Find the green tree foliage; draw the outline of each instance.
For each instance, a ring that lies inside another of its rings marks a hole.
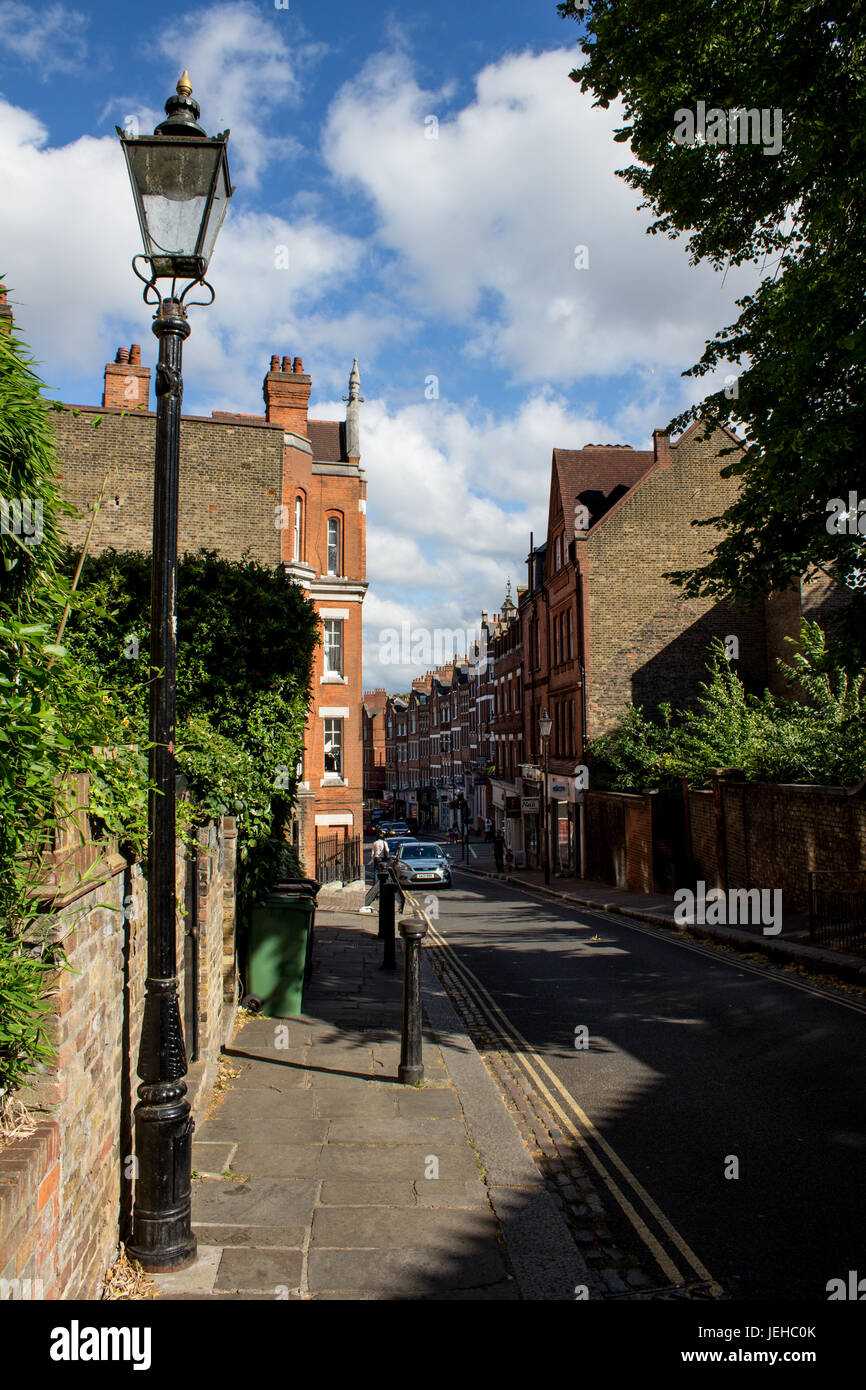
[[[177,762],[188,783],[196,815],[212,817],[228,813],[238,817],[242,909],[266,883],[282,847],[296,788],[295,770],[300,759],[309,704],[312,655],[318,639],[318,621],[312,604],[284,571],[265,568],[252,561],[233,562],[204,551],[179,561],[177,597]],[[125,742],[147,746],[147,672],[150,616],[150,554],[107,552],[87,560],[68,631],[69,648],[80,665],[100,674],[126,713]],[[104,769],[97,783],[108,828],[119,829],[112,816],[113,794]],[[73,573],[78,556],[70,551],[63,560],[68,573]]]
[[[58,669],[64,653],[53,645],[67,591],[55,568],[60,545],[58,519],[64,510],[56,485],[52,434],[40,386],[24,347],[14,335],[0,333],[0,698],[0,1098],[18,1085],[34,1063],[50,1054],[45,1024],[47,1005],[43,994],[56,963],[55,952],[28,932],[39,910],[32,894],[38,852],[56,824],[56,779],[70,766],[74,751],[53,697],[49,663],[53,655]]]
[[[866,487],[866,177],[866,35],[863,6],[846,0],[680,0],[676,5],[648,6],[639,0],[593,0],[583,45],[587,63],[570,75],[604,107],[621,98],[626,119],[614,138],[629,142],[637,162],[619,172],[657,216],[649,231],[674,237],[686,232],[692,264],[705,260],[717,268],[754,262],[763,276],[757,291],[741,300],[739,320],[718,332],[689,374],[700,378],[726,361],[741,367],[736,391],[720,389],[670,424],[676,430],[692,420],[737,428],[748,446],[731,454],[728,470],[741,478],[740,496],[720,518],[706,518],[702,524],[719,523],[724,535],[705,565],[676,575],[686,592],[736,600],[745,605],[819,566],[852,591],[847,630],[863,645],[866,592],[854,570],[866,570],[862,535],[827,532],[827,501]],[[678,109],[695,109],[699,100],[718,110],[781,110],[781,152],[767,155],[761,143],[677,143],[673,137]],[[560,13],[576,17],[572,5],[559,5]]]
[[[708,678],[693,709],[674,711],[666,704],[651,714],[629,705],[620,727],[588,744],[587,759],[593,786],[615,790],[637,790],[677,786],[683,777],[705,786],[714,767],[736,769],[748,780],[831,785],[854,785],[866,778],[866,676],[849,674],[840,658],[828,646],[821,626],[804,621],[790,660],[778,665],[798,698],[784,698],[765,691],[760,697],[748,694],[729,663],[722,642],[713,643]]]

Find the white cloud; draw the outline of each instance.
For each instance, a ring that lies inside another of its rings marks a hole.
[[[241,0],[189,15],[160,33],[160,48],[165,57],[190,70],[194,96],[202,106],[202,123],[210,135],[229,127],[231,172],[249,188],[256,185],[270,162],[296,154],[300,145],[288,129],[278,136],[267,133],[267,124],[277,110],[297,107],[301,97],[303,72],[325,51],[323,45],[298,40],[297,21],[287,11],[263,8]]]
[[[35,117],[0,100],[0,184],[5,192],[0,207],[0,245],[3,249],[3,265],[21,334],[52,373],[91,360],[97,373],[105,354],[104,316],[124,308],[128,316],[138,297],[128,261],[140,244],[128,181],[117,137],[96,139],[86,136],[60,148],[46,147],[47,131]]]
[[[442,647],[436,635],[455,628],[466,634],[477,633],[481,609],[499,611],[509,577],[515,590],[524,580],[531,531],[540,544],[546,535],[552,449],[618,439],[618,432],[611,422],[570,409],[564,399],[550,391],[531,393],[509,417],[497,419],[486,411],[439,402],[413,404],[391,412],[382,400],[368,400],[362,419],[362,465],[369,481],[367,570],[371,588],[365,603],[365,685],[405,689],[420,663],[386,661],[381,632],[409,626],[408,649],[426,633],[433,658]],[[337,403],[324,406],[323,413],[339,411]]]
[[[560,383],[628,369],[645,362],[681,370],[698,356],[707,333],[734,317],[733,300],[753,278],[749,270],[731,271],[726,281],[706,267],[690,269],[682,244],[644,235],[648,217],[636,212],[638,198],[615,173],[629,153],[611,138],[621,114],[597,109],[568,78],[574,54],[562,50],[507,56],[479,72],[474,100],[451,116],[444,93],[421,90],[404,55],[378,56],[340,92],[331,109],[323,143],[333,173],[347,186],[359,186],[376,207],[381,241],[399,256],[408,289],[424,308],[466,326],[464,349],[473,359],[491,361],[518,379]],[[425,121],[430,114],[439,117],[438,139],[425,139]],[[588,247],[589,269],[575,269],[575,248]]]
[[[53,72],[74,72],[81,69],[87,53],[87,44],[83,33],[89,21],[86,16],[61,4],[57,4],[36,8],[10,0],[0,0],[0,48],[5,48],[17,58],[39,68],[42,82]]]
[[[42,363],[48,382],[87,363],[95,386],[88,400],[97,400],[102,365],[120,342],[141,341],[144,361],[155,360],[155,344],[150,334],[151,311],[144,306],[129,263],[141,245],[129,183],[118,137],[82,137],[63,146],[49,147],[46,129],[35,116],[0,99],[0,249],[19,331]],[[354,352],[373,354],[386,339],[405,332],[405,319],[390,306],[380,317],[370,317],[352,303],[343,313],[324,315],[320,299],[350,277],[364,257],[364,243],[307,216],[294,221],[231,207],[210,270],[218,298],[210,310],[191,309],[193,333],[187,350],[190,367],[187,396],[205,400],[208,407],[261,410],[261,381],[272,351],[322,355],[318,379],[344,385]],[[288,265],[284,270],[282,248],[286,248]]]

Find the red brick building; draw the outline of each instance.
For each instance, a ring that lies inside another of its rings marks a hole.
[[[363,793],[365,804],[371,805],[383,802],[386,786],[386,755],[385,714],[388,697],[384,688],[364,692],[362,707],[363,779]]]
[[[360,466],[358,368],[354,362],[344,421],[316,421],[307,417],[312,383],[300,357],[273,356],[263,384],[264,414],[213,413],[211,417],[182,416],[178,553],[212,549],[235,561],[247,554],[265,566],[283,565],[312,601],[321,621],[321,643],[314,656],[313,689],[296,810],[295,835],[308,872],[315,872],[317,841],[362,834],[362,605],[366,590],[366,478]],[[151,368],[142,365],[139,346],[134,345],[106,366],[101,407],[69,406],[54,416],[62,485],[82,515],[65,527],[71,544],[82,544],[92,509],[107,477],[106,503],[95,524],[90,548],[150,550],[155,416],[150,407]],[[102,417],[99,432],[92,430],[95,418]]]

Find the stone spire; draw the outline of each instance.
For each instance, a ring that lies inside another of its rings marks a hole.
[[[347,402],[346,421],[346,456],[351,459],[360,459],[359,404],[366,401],[360,394],[360,376],[358,368],[358,359],[355,357],[349,380],[349,395],[342,399]]]
[[[502,620],[509,621],[516,612],[516,607],[511,596],[512,585],[509,577],[506,586],[506,595],[502,607]]]

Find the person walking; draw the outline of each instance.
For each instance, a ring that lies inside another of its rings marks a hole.
[[[504,837],[501,830],[496,832],[493,839],[493,850],[497,872],[502,873],[504,868],[505,844]]]
[[[493,822],[491,818],[487,817],[484,822],[485,836],[485,840],[487,843],[491,843],[493,839]]]
[[[374,873],[377,873],[380,866],[389,859],[389,850],[386,842],[380,833],[374,843],[372,850],[371,863]]]

